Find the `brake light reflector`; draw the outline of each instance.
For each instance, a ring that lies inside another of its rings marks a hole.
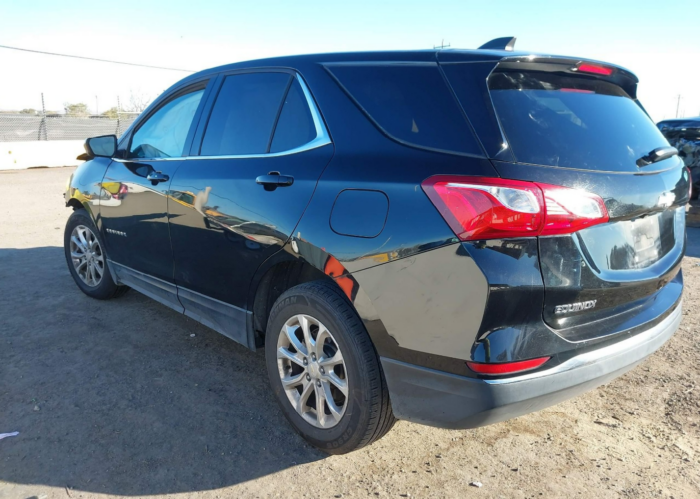
[[[603,66],[594,64],[586,63],[580,63],[575,69],[580,72],[602,75],[607,76],[611,75],[613,72],[613,68]]]
[[[466,362],[468,367],[473,371],[480,374],[493,375],[511,374],[530,370],[539,367],[548,361],[552,357],[543,357],[522,361],[499,363],[480,363],[468,361]]]
[[[596,224],[608,222],[609,218],[603,200],[597,195],[584,191],[546,184],[497,178],[449,176],[438,175],[424,181],[422,187],[432,202],[459,239],[463,241],[540,236],[571,233]]]

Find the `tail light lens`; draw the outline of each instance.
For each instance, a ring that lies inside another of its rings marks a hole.
[[[585,191],[546,184],[535,184],[542,190],[545,202],[545,224],[540,235],[551,235],[571,233],[580,230],[589,226],[607,222],[609,218],[604,202],[599,196]]]
[[[430,199],[458,237],[462,240],[496,239],[572,233],[593,225],[607,222],[609,218],[603,200],[597,195],[584,191],[546,184],[497,178],[434,176],[423,182],[422,187]]]

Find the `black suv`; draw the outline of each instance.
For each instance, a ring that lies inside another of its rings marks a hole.
[[[113,136],[88,139],[83,163],[71,178],[65,202],[74,209],[65,229],[65,253],[70,271],[83,293],[98,299],[113,298],[131,287],[254,350],[264,347],[272,390],[293,427],[312,444],[332,453],[347,452],[373,442],[389,430],[397,418],[447,428],[470,428],[497,422],[554,404],[619,376],[659,348],[680,325],[686,203],[689,197],[689,171],[636,99],[637,77],[621,67],[593,61],[512,51],[512,41],[499,39],[477,50],[443,50],[307,55],[238,63],[190,75],[162,94],[118,140]]]

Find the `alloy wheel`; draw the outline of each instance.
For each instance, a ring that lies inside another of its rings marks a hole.
[[[345,413],[348,397],[348,381],[345,363],[338,344],[328,329],[318,320],[308,315],[300,314],[290,318],[283,326],[278,339],[277,350],[277,361],[280,378],[288,399],[298,414],[315,427],[326,429],[331,428],[338,424]]]
[[[73,229],[70,239],[70,252],[73,265],[76,272],[79,277],[87,286],[94,287],[99,285],[103,277],[105,269],[104,255],[98,239],[91,229],[83,225],[78,225]]]

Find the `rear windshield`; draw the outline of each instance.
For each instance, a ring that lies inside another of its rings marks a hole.
[[[476,139],[459,105],[436,64],[376,64],[358,65],[332,64],[326,67],[368,116],[381,130],[392,138],[401,142],[428,149],[483,156],[483,152]]]
[[[582,76],[571,76],[558,73],[534,71],[504,71],[492,73],[488,81],[491,97],[504,132],[517,162],[541,165],[604,171],[637,171],[636,160],[646,155],[655,148],[669,145],[667,141],[641,107],[619,86],[599,79]]]

